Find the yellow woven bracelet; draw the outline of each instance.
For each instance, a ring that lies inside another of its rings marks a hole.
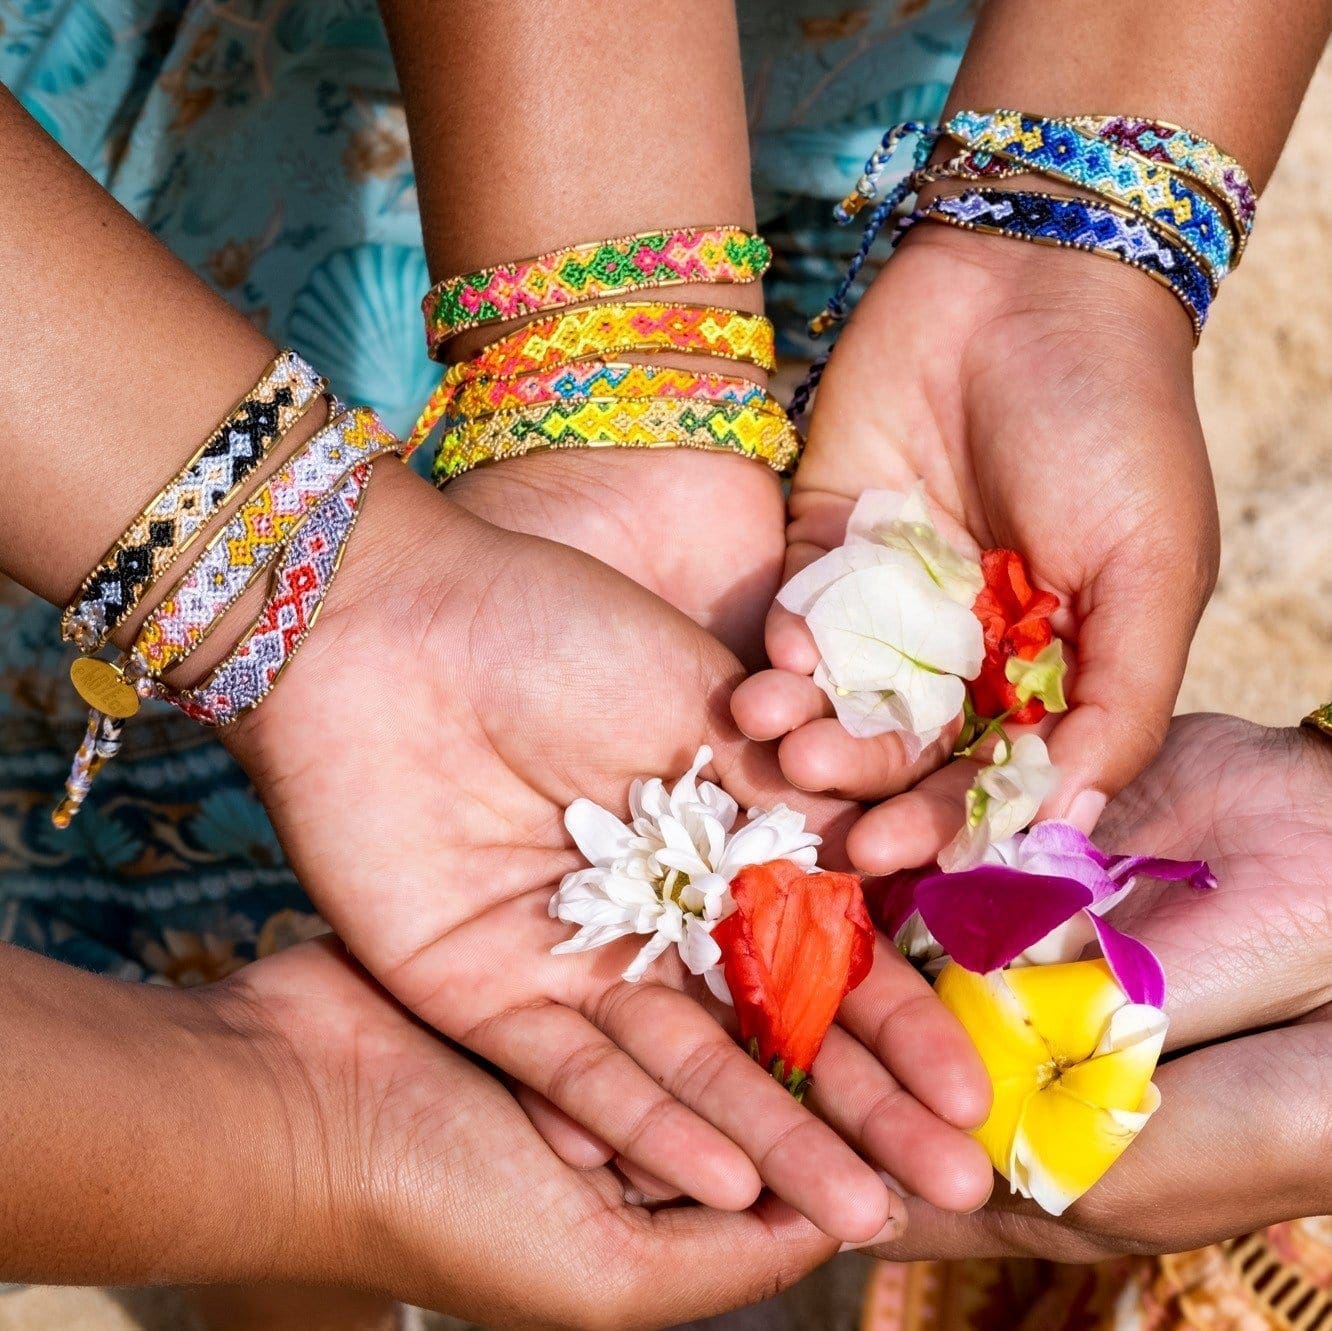
[[[452,398],[463,384],[534,374],[585,361],[627,354],[675,352],[746,363],[768,372],[776,368],[773,324],[766,318],[718,307],[645,301],[614,303],[583,308],[534,322],[492,343],[470,360],[451,366],[427,403],[404,448],[409,454],[425,441],[442,418],[453,411]]]
[[[629,448],[683,447],[731,452],[766,463],[781,475],[792,470],[799,456],[801,438],[773,398],[758,406],[667,397],[604,398],[596,397],[544,404],[495,413],[479,421],[456,424],[444,434],[434,463],[433,478],[441,485],[478,466],[551,449],[612,447]]]

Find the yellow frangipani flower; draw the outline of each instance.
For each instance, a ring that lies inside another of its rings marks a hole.
[[[1008,969],[981,975],[950,962],[935,982],[938,996],[963,1024],[979,1050],[993,1083],[994,1099],[989,1118],[975,1134],[995,1166],[1018,1193],[1035,1199],[1045,1210],[1057,1216],[1100,1179],[1140,1131],[1161,1100],[1151,1078],[1161,1051],[1168,1019],[1159,1008],[1130,1003],[1104,961],[1096,960]]]

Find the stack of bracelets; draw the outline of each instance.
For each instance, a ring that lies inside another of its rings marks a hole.
[[[1142,271],[1175,294],[1199,338],[1219,283],[1238,263],[1253,227],[1257,195],[1238,161],[1209,141],[1170,123],[1120,116],[1045,117],[1017,111],[959,111],[939,126],[910,121],[888,130],[850,195],[834,211],[843,225],[870,204],[874,205],[858,250],[833,296],[809,324],[816,337],[846,318],[851,290],[877,236],[908,198],[932,181],[956,180],[969,186],[962,193],[939,196],[896,219],[890,242],[895,245],[911,226],[924,221],[1106,256]],[[915,135],[913,170],[881,200],[878,184],[900,142]],[[1041,175],[1090,196],[1082,197],[995,186],[1011,177]],[[797,393],[791,410],[798,418],[818,381],[821,360]],[[942,164],[926,167],[937,146],[947,139],[961,150]]]
[[[618,298],[681,284],[750,283],[761,279],[772,257],[764,239],[731,225],[652,232],[593,242],[447,279],[434,286],[423,301],[428,349],[434,360],[446,361],[449,341],[467,330],[522,319],[532,320],[492,341],[469,359],[450,366],[407,442],[412,450],[443,424],[432,473],[439,486],[476,467],[538,451],[574,448],[686,448],[729,451],[763,462],[782,475],[794,468],[801,443],[783,407],[752,378],[614,359],[676,353],[735,361],[767,373],[775,368],[773,328],[765,318],[709,305]]]
[[[375,459],[404,450],[369,408],[346,409],[326,392],[327,384],[294,351],[283,351],[88,574],[60,621],[62,635],[82,652],[70,669],[75,688],[91,708],[86,732],[52,821],[65,828],[81,806],[98,771],[119,750],[123,725],[145,698],[164,699],[201,724],[223,726],[259,704],[267,696],[313,626],[354,528]],[[297,421],[321,399],[327,403],[329,420],[244,498],[137,628],[133,642],[114,663],[98,655],[117,628],[127,623],[157,584],[231,502],[246,494],[246,481],[277,455],[282,441]],[[187,659],[218,627],[227,611],[268,570],[272,570],[264,607],[220,662],[195,686],[179,690],[162,677]]]

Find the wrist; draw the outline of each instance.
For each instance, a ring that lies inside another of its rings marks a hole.
[[[311,1154],[297,1135],[300,1129],[266,1071],[253,1028],[226,1019],[210,991],[187,992],[93,976],[13,948],[4,948],[6,984],[0,987],[0,1014],[7,1032],[5,1116],[2,1150],[7,1200],[0,1208],[0,1276],[39,1283],[122,1284],[233,1282],[261,1279],[292,1265],[278,1260],[292,1233],[293,1163]]]
[[[1099,255],[967,231],[925,221],[912,229],[902,242],[897,262],[906,261],[909,254],[925,247],[956,262],[964,292],[953,293],[969,304],[975,318],[1006,321],[1012,316],[1039,315],[1050,321],[1051,331],[1086,340],[1103,339],[1108,347],[1143,346],[1156,361],[1164,354],[1175,355],[1187,366],[1193,355],[1193,330],[1188,316],[1172,292],[1142,272]]]

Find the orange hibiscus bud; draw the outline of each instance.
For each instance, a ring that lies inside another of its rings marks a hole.
[[[844,996],[866,977],[873,961],[874,934],[857,875],[807,871],[791,861],[778,860],[743,869],[730,884],[736,910],[717,925],[712,935],[721,948],[725,977],[736,1008],[741,1035],[755,1058],[798,1098],[803,1096],[811,1067]]]
[[[985,584],[973,603],[973,611],[983,627],[985,659],[979,676],[969,684],[975,714],[989,720],[1012,710],[1011,722],[1022,725],[1035,723],[1045,715],[1046,707],[1035,697],[1023,704],[1006,672],[1007,662],[1013,658],[1031,662],[1054,640],[1049,618],[1058,608],[1058,598],[1051,593],[1033,589],[1023,557],[1010,549],[989,549],[982,553],[981,564]]]

